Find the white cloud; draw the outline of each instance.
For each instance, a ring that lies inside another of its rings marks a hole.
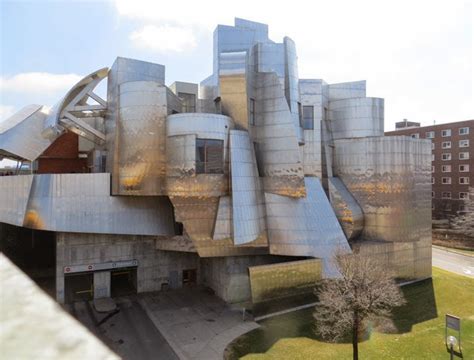
[[[0,122],[1,122],[9,117],[14,114],[15,110],[16,109],[12,106],[8,105],[0,105]]]
[[[183,27],[164,25],[165,26],[146,25],[139,30],[135,31],[130,34],[129,38],[133,43],[136,46],[140,48],[158,52],[181,52],[194,49],[196,46],[196,39],[191,29]]]
[[[83,77],[76,74],[56,74],[41,72],[30,72],[28,73],[22,73],[9,77],[0,77],[0,91],[4,93],[38,94],[39,95],[55,95],[61,92],[64,92],[68,90]]]

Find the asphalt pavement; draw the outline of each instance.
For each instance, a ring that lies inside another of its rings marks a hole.
[[[462,254],[449,251],[449,249],[442,249],[438,247],[432,247],[432,265],[439,268],[458,274],[474,278],[474,257],[472,256]]]

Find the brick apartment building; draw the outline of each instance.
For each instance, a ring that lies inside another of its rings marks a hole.
[[[420,123],[404,121],[396,123],[396,130],[384,133],[388,135],[405,135],[417,138],[428,138],[432,140],[432,210],[433,219],[444,219],[465,214],[468,210],[468,203],[471,199],[474,185],[474,120],[420,127]]]

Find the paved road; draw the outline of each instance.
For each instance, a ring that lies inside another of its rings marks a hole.
[[[457,253],[449,252],[449,251],[434,247],[432,247],[432,265],[448,271],[473,278],[474,278],[474,257]]]
[[[115,299],[120,312],[111,317],[99,326],[96,325],[98,321],[104,318],[104,314],[100,314],[95,311],[90,304],[85,302],[79,303],[74,303],[74,307],[71,311],[76,318],[86,326],[110,348],[125,360],[146,360],[150,359],[169,360],[177,360],[178,358],[164,338],[156,328],[134,296]]]

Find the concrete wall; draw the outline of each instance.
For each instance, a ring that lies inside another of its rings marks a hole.
[[[213,289],[217,295],[227,302],[234,303],[251,300],[251,294],[248,267],[252,266],[268,264],[284,261],[288,257],[281,257],[275,256],[264,255],[260,256],[235,256],[227,257],[201,258],[201,280],[202,284]]]
[[[118,235],[71,233],[57,233],[56,254],[56,297],[59,302],[64,302],[64,274],[63,270],[65,266],[96,264],[114,261],[133,260],[138,260],[137,275],[137,292],[160,291],[162,283],[170,283],[170,276],[174,276],[175,282],[179,288],[182,283],[182,271],[186,269],[198,269],[199,275],[199,257],[193,253],[176,252],[156,250],[154,237],[148,236]],[[94,287],[100,287],[101,294],[107,294],[106,286],[98,282]]]

